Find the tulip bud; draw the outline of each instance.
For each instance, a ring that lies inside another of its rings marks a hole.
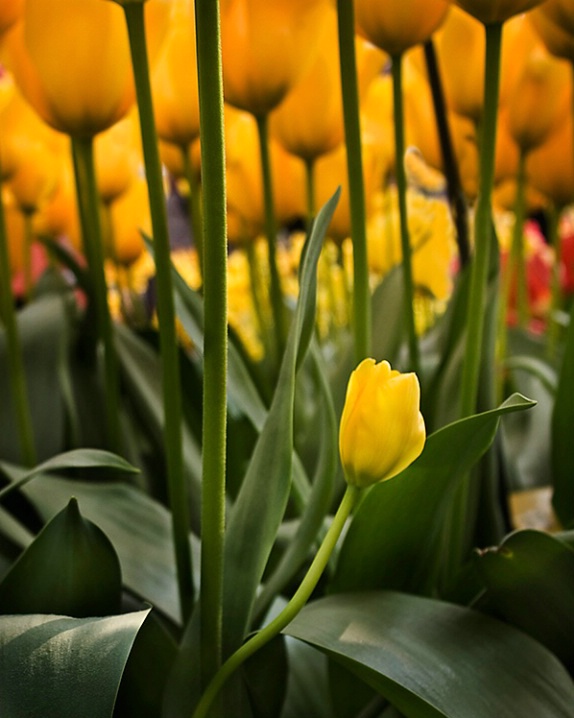
[[[376,364],[375,359],[369,358],[362,361],[350,377],[340,425],[339,445],[341,460],[346,480],[350,484],[361,488],[394,477],[414,461],[422,451],[426,437],[424,421],[419,409],[420,389],[417,376],[413,373],[402,374],[392,369],[387,361]]]

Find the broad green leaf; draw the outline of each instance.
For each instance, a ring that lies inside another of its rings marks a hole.
[[[26,377],[27,391],[31,414],[37,457],[42,460],[62,451],[64,442],[64,404],[59,386],[57,369],[70,347],[66,346],[67,334],[66,325],[69,320],[66,314],[64,301],[61,296],[47,295],[18,312],[18,323]],[[5,461],[20,462],[19,440],[12,402],[7,364],[5,331],[0,323],[0,395],[2,399],[0,406],[0,455]]]
[[[0,616],[0,714],[6,718],[19,718],[23,716],[37,716],[43,718],[112,718],[118,688],[133,642],[149,611],[145,611],[103,618],[88,618],[80,619],[50,615]]]
[[[476,606],[523,630],[543,644],[559,657],[570,672],[574,673],[574,616],[572,609],[574,602],[574,550],[552,536],[535,530],[523,530],[509,535],[499,547],[491,548],[478,552],[476,560],[476,567],[486,589]]]
[[[551,445],[552,477],[554,489],[553,504],[557,515],[563,526],[570,527],[574,522],[574,453],[572,449],[572,433],[571,429],[574,424],[574,306],[573,304],[556,395],[551,427]]]
[[[301,268],[299,298],[289,335],[272,404],[257,443],[239,494],[230,514],[226,534],[223,609],[223,642],[225,655],[230,653],[240,645],[247,633],[255,595],[285,510],[290,491],[293,447],[293,408],[295,389],[296,367],[306,349],[301,340],[303,331],[314,318],[316,299],[316,268],[324,236],[341,192],[337,192],[319,212],[313,226]]]
[[[408,718],[522,718],[529,715],[538,718],[566,718],[572,715],[574,704],[574,687],[568,673],[552,653],[522,632],[476,611],[448,603],[410,595],[386,591],[332,596],[310,603],[283,632],[309,643],[341,663],[384,696]]]
[[[0,614],[49,614],[66,615],[80,618],[97,615],[109,615],[119,612],[121,601],[121,571],[117,555],[110,541],[98,526],[81,515],[77,500],[72,498],[66,507],[51,520],[18,558],[0,584]]]
[[[305,716],[316,718],[333,718],[333,713],[330,705],[326,657],[306,644],[287,636],[286,641],[287,652],[289,661],[289,669],[286,698],[279,718],[301,718]]]
[[[71,469],[88,469],[111,470],[123,473],[139,473],[138,469],[130,464],[125,459],[106,451],[95,449],[77,449],[57,455],[38,465],[32,470],[27,472],[12,483],[0,490],[0,499],[15,490],[21,488],[30,481],[39,476],[54,472],[59,472]],[[13,471],[4,463],[0,461],[0,469],[9,476],[14,476]]]
[[[169,512],[161,505],[136,488],[122,483],[101,484],[72,481],[54,477],[48,482],[32,483],[23,490],[46,521],[57,512],[73,494],[81,503],[83,515],[99,525],[112,542],[119,557],[124,585],[136,595],[149,602],[177,623],[180,619],[170,517]],[[198,559],[196,545],[194,558]],[[194,559],[194,566],[198,566],[198,561]]]
[[[388,588],[421,592],[429,591],[432,585],[434,561],[439,551],[442,526],[454,489],[489,447],[495,435],[501,414],[529,408],[534,404],[520,395],[513,395],[497,409],[454,422],[429,436],[421,456],[409,467],[394,479],[375,485],[359,505],[342,546],[331,589],[338,592],[371,588]]]

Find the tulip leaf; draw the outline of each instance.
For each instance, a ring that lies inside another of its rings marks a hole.
[[[316,301],[316,269],[324,237],[340,194],[339,189],[317,215],[305,247],[301,266],[299,299],[291,327],[272,404],[261,432],[240,491],[229,517],[226,535],[225,556],[226,573],[224,579],[223,614],[224,618],[223,637],[224,653],[230,653],[241,644],[248,630],[255,596],[289,498],[291,479],[293,443],[293,423],[296,370],[307,347],[303,345],[304,334],[310,323],[314,321]],[[307,342],[312,338],[307,331]]]
[[[326,657],[306,644],[287,635],[286,643],[289,665],[287,692],[280,718],[300,718],[304,716],[313,716],[313,718],[334,718],[329,705],[329,691],[327,661]]]
[[[40,460],[61,452],[64,444],[64,405],[55,369],[59,367],[68,350],[66,324],[69,320],[65,310],[65,303],[61,296],[49,294],[34,301],[18,312],[18,325],[26,379],[27,392],[34,434],[36,453]],[[7,363],[5,331],[0,323],[0,402],[0,456],[7,461],[17,462],[21,460],[19,452],[20,441],[12,403],[12,393],[10,387],[10,374]]]
[[[137,596],[149,602],[175,622],[180,620],[170,514],[163,506],[135,487],[123,483],[103,484],[71,481],[55,476],[50,482],[32,483],[24,489],[25,494],[45,519],[50,519],[73,494],[81,503],[83,515],[99,525],[112,542],[119,557],[124,585]],[[199,566],[198,561],[194,559],[194,566]],[[197,548],[192,544],[197,555]]]
[[[0,500],[13,491],[22,487],[36,477],[50,473],[73,469],[105,469],[125,473],[140,473],[138,469],[119,456],[109,452],[97,449],[77,449],[57,455],[45,461],[7,486],[0,490]],[[0,461],[0,469],[7,473],[7,466]]]
[[[491,445],[502,414],[530,408],[534,403],[517,393],[496,409],[460,420],[448,425],[429,436],[421,455],[413,464],[395,478],[373,486],[358,507],[341,549],[336,571],[331,587],[336,592],[378,588],[424,592],[431,589],[434,560],[440,550],[440,539],[443,521],[450,504],[452,493],[458,484]]]
[[[403,271],[401,265],[392,269],[375,289],[372,296],[372,317],[373,357],[378,361],[387,360],[391,365],[395,366],[404,332],[403,306],[404,298],[404,286]]]
[[[572,478],[574,474],[574,454],[571,443],[572,439],[571,428],[574,424],[574,306],[572,307],[570,319],[556,394],[551,426],[551,447],[552,479],[554,488],[553,505],[557,515],[563,526],[570,527],[574,525],[574,482]]]
[[[9,718],[20,716],[40,716],[44,718],[112,718],[118,687],[134,640],[148,613],[144,611],[103,618],[87,618],[81,619],[51,615],[0,616],[0,714]]]
[[[99,527],[82,516],[76,499],[72,498],[66,507],[51,520],[18,558],[0,584],[0,614],[58,614],[80,618],[97,615],[108,615],[119,612],[121,600],[121,571],[117,555],[109,540]]]
[[[574,550],[553,536],[535,530],[523,530],[509,535],[499,547],[486,549],[477,554],[476,567],[486,589],[476,606],[523,630],[548,648],[558,656],[570,672],[574,674],[574,616],[572,612],[574,601]]]
[[[552,653],[521,631],[476,611],[445,602],[404,594],[385,591],[337,595],[318,600],[305,607],[284,632],[308,643],[331,656],[384,696],[407,718],[514,718],[518,716],[535,716],[539,718],[568,718],[574,705],[574,687],[568,673]]]

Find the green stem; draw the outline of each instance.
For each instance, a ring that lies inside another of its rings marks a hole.
[[[32,248],[34,240],[33,223],[33,212],[28,210],[23,210],[24,232],[24,297],[26,301],[32,299],[33,289],[32,266]]]
[[[103,247],[99,196],[94,165],[94,137],[73,137],[72,141],[78,198],[83,240],[88,260],[93,289],[96,314],[97,334],[102,343],[104,352],[104,367],[105,389],[104,395],[107,437],[107,444],[112,451],[120,454],[122,446],[119,417],[120,412],[119,389],[119,368],[117,355],[114,343],[114,329],[109,307],[105,271],[105,260]]]
[[[560,274],[561,274],[561,265],[562,245],[561,236],[559,228],[559,221],[562,210],[553,204],[550,209],[548,219],[548,235],[549,241],[554,250],[554,262],[552,274],[548,333],[547,348],[547,355],[549,359],[554,359],[560,333],[560,325],[556,318],[556,313],[562,309],[563,303]]]
[[[157,311],[159,322],[160,346],[162,369],[165,450],[166,454],[169,502],[172,515],[172,526],[181,612],[184,622],[190,616],[193,600],[192,560],[189,539],[189,509],[183,462],[181,385],[171,270],[170,247],[162,173],[156,136],[144,25],[144,7],[141,2],[123,4],[127,24],[139,112],[141,134],[149,198],[157,281]]]
[[[515,217],[512,240],[512,250],[514,254],[514,266],[516,270],[517,313],[519,326],[523,328],[528,324],[528,300],[526,266],[524,251],[524,240],[523,235],[526,205],[526,174],[525,170],[526,152],[520,151],[517,179],[517,186],[514,211]]]
[[[315,190],[315,163],[314,159],[305,159],[306,185],[307,215],[306,229],[308,234],[310,233],[313,220],[316,213]]]
[[[222,650],[222,613],[225,501],[227,390],[227,240],[223,90],[219,3],[212,0],[195,0],[196,16],[202,164],[204,260],[204,319],[203,450],[201,575],[200,618],[201,684],[206,686],[220,666]]]
[[[492,236],[491,196],[494,180],[494,160],[498,98],[500,57],[502,33],[502,22],[485,26],[486,38],[486,49],[484,99],[484,111],[480,147],[480,180],[474,227],[475,247],[474,257],[471,263],[470,292],[467,312],[465,353],[462,366],[461,411],[463,418],[475,413],[478,396],[479,376],[483,348],[484,320],[486,313],[486,295]],[[451,580],[467,556],[475,526],[477,506],[471,495],[470,475],[466,475],[462,480],[454,496],[446,524],[447,530],[445,549],[444,572],[446,584]],[[485,360],[489,366],[494,366],[494,356]]]
[[[458,165],[454,150],[448,121],[446,104],[433,40],[429,39],[424,45],[424,51],[428,77],[432,95],[434,111],[447,186],[447,193],[454,221],[460,264],[462,268],[468,264],[470,257],[470,250],[467,203],[462,186]]]
[[[180,147],[181,151],[185,177],[187,181],[189,189],[189,205],[188,212],[191,230],[198,257],[198,261],[201,277],[203,277],[203,225],[200,185],[190,159],[190,145]]]
[[[209,709],[222,687],[231,675],[251,656],[276,636],[293,620],[306,604],[317,584],[328,562],[343,528],[355,505],[361,489],[354,486],[348,486],[331,524],[311,565],[297,590],[280,614],[228,658],[214,678],[203,695],[194,713],[192,718],[205,718],[208,714]]]
[[[407,203],[407,183],[404,165],[405,146],[404,131],[404,113],[402,91],[402,54],[392,56],[393,103],[394,114],[396,168],[396,178],[398,194],[404,293],[404,319],[407,332],[411,369],[420,376],[420,362],[418,342],[415,325],[414,306],[414,287],[411,250],[408,224]]]
[[[268,322],[266,320],[261,299],[261,292],[262,282],[255,242],[252,238],[245,240],[245,250],[249,268],[250,284],[251,293],[254,311],[258,327],[258,333],[265,348],[266,353],[270,351],[269,342]]]
[[[278,362],[283,352],[287,334],[285,309],[280,276],[277,263],[276,249],[277,235],[272,179],[272,172],[269,148],[268,125],[267,115],[256,117],[258,130],[264,199],[265,229],[268,247],[269,276],[270,280],[270,299],[274,325],[277,351],[276,361]]]
[[[4,323],[6,334],[6,346],[10,383],[10,388],[15,409],[20,445],[22,463],[28,466],[36,465],[36,453],[23,357],[19,331],[11,288],[10,258],[9,253],[3,204],[0,197],[0,316]]]
[[[371,306],[367,249],[365,189],[362,168],[362,155],[355,45],[354,0],[337,0],[339,49],[344,121],[347,152],[347,164],[353,250],[353,270],[354,274],[353,293],[353,322],[355,357],[356,364],[371,354]]]
[[[467,318],[466,343],[462,375],[461,402],[461,416],[471,415],[476,409],[484,330],[485,300],[490,256],[491,234],[491,197],[494,181],[495,147],[498,101],[502,22],[485,26],[486,38],[486,53],[484,99],[484,111],[480,147],[480,173],[479,188],[474,225],[475,250],[471,268],[471,282]]]

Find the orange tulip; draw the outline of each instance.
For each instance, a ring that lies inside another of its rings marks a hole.
[[[276,107],[304,73],[311,62],[317,49],[320,32],[330,0],[223,0],[221,7],[221,26],[224,90],[226,100],[233,106],[248,111],[257,116],[263,116]]]
[[[550,135],[544,143],[530,153],[527,159],[526,166],[527,177],[532,185],[560,207],[571,203],[574,197],[574,164],[572,160],[574,155],[573,140],[573,129],[572,115],[568,113],[560,124]]]
[[[170,26],[161,51],[154,66],[151,79],[154,99],[154,109],[157,134],[163,140],[181,146],[186,146],[199,136],[199,108],[194,5],[191,0],[175,0],[172,11]]]
[[[445,19],[449,6],[447,0],[355,0],[355,14],[358,27],[361,33],[377,46],[392,55],[400,55],[406,50],[427,40]]]
[[[503,22],[507,20],[511,17],[527,11],[536,6],[541,4],[545,0],[449,0],[455,3],[468,13],[484,24],[491,24]]]
[[[3,0],[0,6],[0,35],[10,28],[18,20],[22,13],[24,4],[24,0]]]
[[[552,54],[574,62],[574,14],[571,4],[562,0],[548,0],[530,13],[528,17],[548,49]]]

